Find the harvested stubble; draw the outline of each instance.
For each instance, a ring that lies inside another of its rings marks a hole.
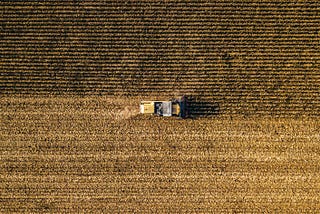
[[[7,96],[0,99],[1,132],[0,167],[1,182],[0,205],[1,212],[19,211],[32,212],[83,212],[87,211],[124,212],[262,212],[270,211],[279,212],[320,212],[319,156],[320,148],[320,122],[314,118],[240,118],[220,117],[183,120],[139,115],[133,110],[130,115],[120,116],[131,107],[136,107],[139,99],[112,97],[71,97],[17,97]]]

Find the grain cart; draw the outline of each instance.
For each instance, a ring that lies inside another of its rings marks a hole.
[[[173,99],[169,101],[141,101],[140,106],[140,113],[145,114],[153,114],[161,116],[177,116],[181,118],[186,118],[188,114],[187,104],[187,100],[185,96],[182,97],[178,99]]]

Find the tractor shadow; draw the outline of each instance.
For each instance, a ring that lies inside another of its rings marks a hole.
[[[205,100],[201,100],[200,98],[194,97],[188,97],[187,105],[188,113],[187,118],[191,118],[194,119],[204,117],[211,117],[216,116],[218,115],[220,110],[219,105],[218,103],[212,102]]]

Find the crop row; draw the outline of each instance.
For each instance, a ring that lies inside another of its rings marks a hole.
[[[297,112],[318,115],[320,102],[319,75],[319,38],[318,25],[320,17],[317,11],[320,6],[319,2],[234,1],[228,0],[211,2],[205,1],[192,2],[188,1],[110,1],[84,1],[80,2],[62,1],[58,2],[50,1],[39,3],[19,1],[6,1],[0,3],[2,25],[0,49],[3,55],[0,67],[0,94],[20,94],[32,95],[59,94],[103,95],[150,96],[158,94],[168,97],[184,94],[201,97],[207,102],[218,103],[223,112],[239,112],[252,111],[269,113],[271,108],[276,114]]]

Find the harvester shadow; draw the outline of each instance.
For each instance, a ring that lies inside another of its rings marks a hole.
[[[187,119],[188,118],[193,118],[193,119],[197,118],[206,117],[210,117],[217,116],[219,113],[219,104],[217,103],[204,100],[199,99],[201,98],[192,97],[188,97],[187,107],[188,111]]]

